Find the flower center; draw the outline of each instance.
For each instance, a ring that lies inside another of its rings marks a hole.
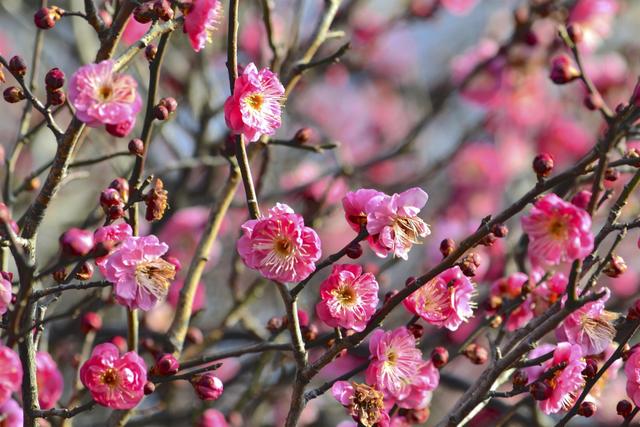
[[[357,215],[350,215],[349,217],[349,221],[356,223],[360,225],[366,225],[367,223],[367,216],[365,213],[361,213]]]
[[[549,224],[549,231],[550,235],[556,239],[561,240],[565,239],[567,236],[568,228],[566,222],[561,218],[553,218]]]
[[[143,262],[137,265],[135,275],[137,284],[144,288],[159,299],[163,299],[166,295],[170,285],[170,281],[175,277],[175,266],[161,258],[151,261]]]
[[[113,368],[109,368],[103,372],[100,379],[102,383],[110,387],[114,387],[118,385],[119,381],[119,375],[117,370]]]
[[[259,93],[255,93],[248,96],[247,95],[246,101],[247,105],[252,109],[257,111],[261,110],[262,106],[264,103],[264,96]]]
[[[393,228],[395,234],[395,238],[401,242],[404,247],[409,247],[413,244],[420,244],[420,238],[425,232],[425,224],[419,217],[411,217],[397,216],[394,221]]]
[[[274,245],[274,249],[277,254],[283,257],[287,257],[291,255],[294,250],[294,246],[292,242],[288,239],[283,236],[275,241]]]
[[[395,351],[388,351],[386,355],[386,360],[385,364],[388,364],[388,366],[395,366],[397,362],[398,357]]]
[[[341,306],[346,307],[350,307],[354,305],[357,301],[357,296],[355,290],[351,287],[346,285],[342,285],[337,289],[333,290],[332,293],[338,301]]]
[[[112,87],[108,84],[104,84],[99,88],[98,93],[98,99],[103,102],[108,101],[111,97],[113,93],[113,91]]]

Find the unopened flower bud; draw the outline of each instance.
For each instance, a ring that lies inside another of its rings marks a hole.
[[[620,177],[620,171],[616,169],[612,168],[607,168],[604,175],[604,179],[610,182],[614,182],[618,180]]]
[[[517,370],[514,374],[512,378],[512,383],[514,388],[520,388],[526,386],[528,382],[528,377],[525,371],[521,370]]]
[[[538,401],[542,401],[547,399],[550,397],[553,390],[549,385],[543,382],[535,382],[530,386],[529,391],[533,398]]]
[[[310,141],[313,136],[313,130],[305,127],[300,129],[295,133],[294,137],[294,141],[300,144],[304,144]]]
[[[604,101],[601,96],[597,93],[591,93],[586,95],[583,101],[583,104],[588,110],[593,111],[600,109],[604,106]]]
[[[487,350],[483,347],[474,343],[470,343],[464,350],[464,355],[474,364],[480,365],[486,363],[488,359],[488,354]]]
[[[123,202],[127,202],[129,198],[129,182],[124,178],[120,177],[115,179],[110,183],[109,188],[114,188],[119,192]]]
[[[156,0],[153,5],[153,11],[157,14],[158,18],[164,21],[168,21],[172,19],[174,15],[174,13],[170,3],[168,0]]]
[[[155,385],[153,382],[149,381],[147,381],[144,386],[144,388],[143,390],[145,395],[149,395],[153,393],[155,390]]]
[[[587,358],[586,361],[586,365],[584,369],[582,370],[582,374],[585,378],[589,379],[594,378],[598,371],[597,361],[595,359],[591,358]]]
[[[207,401],[217,400],[222,394],[224,389],[223,382],[216,376],[212,373],[204,373],[206,374],[196,375],[191,379],[191,383],[196,393],[200,399]]]
[[[27,66],[23,58],[17,55],[14,56],[9,59],[9,64],[8,68],[10,72],[16,76],[23,77],[26,75],[27,70]]]
[[[166,98],[162,98],[159,102],[160,103],[158,104],[163,106],[168,110],[169,114],[175,113],[176,109],[177,111],[178,104],[175,98],[171,97],[164,97]]]
[[[66,269],[63,267],[59,268],[53,272],[52,276],[54,280],[58,283],[62,283],[65,281],[66,277]]]
[[[572,63],[571,59],[565,54],[561,54],[552,60],[550,75],[550,79],[557,84],[566,84],[580,77],[580,72]]]
[[[431,360],[434,366],[439,369],[448,363],[449,359],[449,352],[443,347],[439,346],[435,347],[431,353]]]
[[[161,105],[156,105],[153,109],[153,113],[156,120],[162,121],[167,120],[169,116],[169,112],[168,110],[165,106]]]
[[[495,237],[499,238],[503,238],[507,236],[509,231],[508,227],[505,224],[499,223],[493,225],[491,230]]]
[[[580,406],[578,410],[578,414],[584,417],[588,418],[592,416],[596,413],[597,408],[595,403],[591,401],[583,401]]]
[[[316,340],[319,332],[317,326],[313,324],[311,324],[304,328],[303,329],[303,337],[307,342]]]
[[[124,205],[116,205],[118,206],[113,206],[109,207],[107,212],[105,212],[107,216],[110,221],[114,221],[118,219],[122,218],[125,216]]]
[[[63,71],[58,68],[51,68],[45,76],[45,83],[47,90],[52,90],[59,89],[63,87],[65,83],[65,75]]]
[[[187,334],[186,337],[187,341],[193,344],[198,345],[203,343],[204,341],[204,337],[202,331],[198,328],[194,326],[190,326],[187,330]]]
[[[640,300],[636,300],[629,309],[628,311],[627,318],[629,320],[636,320],[640,319]]]
[[[94,240],[93,233],[90,231],[77,228],[71,228],[65,232],[60,236],[59,241],[63,253],[68,256],[85,256],[91,251],[94,245]]]
[[[94,269],[93,265],[89,262],[83,262],[76,272],[75,277],[76,279],[81,281],[85,281],[89,280],[93,276],[94,270]]]
[[[9,103],[16,103],[21,101],[25,99],[25,96],[22,90],[17,87],[13,86],[9,86],[11,87],[6,88],[3,93],[4,100]]]
[[[57,90],[51,90],[47,92],[47,104],[51,105],[52,106],[57,106],[62,105],[64,104],[66,100],[66,96],[63,90],[59,89],[55,89]]]
[[[577,193],[576,193],[571,200],[571,203],[580,208],[584,209],[587,207],[592,195],[591,191],[586,190],[582,190]]]
[[[165,376],[172,375],[178,372],[180,368],[180,365],[177,359],[171,354],[165,353],[158,358],[155,364],[153,369],[155,374],[161,376]]]
[[[569,37],[574,44],[578,44],[582,42],[584,36],[582,28],[579,24],[573,23],[568,26],[567,31]]]
[[[495,235],[493,233],[489,233],[481,239],[479,243],[479,244],[484,246],[489,247],[493,245],[497,239]]]
[[[131,154],[141,157],[144,155],[144,143],[141,139],[137,138],[133,138],[135,139],[130,140],[128,144],[128,149]]]
[[[283,326],[282,318],[277,316],[273,316],[275,317],[270,318],[267,323],[266,328],[269,332],[274,333],[279,331],[282,330]]]
[[[614,254],[609,262],[603,271],[606,275],[612,278],[618,278],[627,271],[627,266],[624,260],[621,256]]]
[[[34,15],[34,24],[40,29],[47,30],[53,28],[58,20],[60,20],[64,11],[61,8],[54,6],[50,7],[45,7],[38,10]]]
[[[363,253],[363,251],[362,247],[359,242],[356,242],[351,244],[346,248],[345,252],[348,257],[352,259],[357,259],[361,257]]]
[[[410,325],[409,325],[408,329],[414,337],[417,341],[418,340],[423,336],[424,332],[424,327],[421,325],[415,323]]]
[[[447,239],[442,240],[439,248],[441,253],[443,257],[444,258],[448,257],[455,249],[456,246],[454,240],[449,238],[445,238]]]
[[[122,198],[120,194],[117,189],[111,188],[107,188],[101,192],[100,199],[100,204],[103,209],[107,212],[110,207],[115,206],[119,206],[123,204]]]
[[[149,62],[152,62],[155,58],[157,54],[158,48],[153,44],[149,44],[145,49],[144,53],[146,58]]]
[[[90,332],[96,332],[102,328],[102,317],[98,313],[94,312],[87,312],[82,316],[81,321],[81,329],[84,334],[88,334]]]
[[[623,399],[618,402],[616,406],[616,411],[618,415],[625,418],[629,416],[633,410],[633,406],[631,402],[625,399]]]
[[[399,291],[394,289],[385,293],[384,298],[384,304],[385,304],[394,296],[398,293],[398,292]]]
[[[552,171],[554,166],[554,162],[553,158],[550,154],[546,153],[541,153],[536,156],[533,161],[532,165],[534,171],[539,178],[546,177],[550,175]]]
[[[128,346],[126,338],[122,336],[118,335],[119,336],[115,336],[111,339],[111,343],[113,344],[119,349],[120,353],[123,353],[127,351]]]
[[[480,256],[476,253],[473,252],[466,255],[462,260],[459,266],[464,275],[468,277],[473,277],[476,275],[478,267],[480,266]]]
[[[153,11],[153,4],[149,2],[142,3],[134,9],[133,14],[134,19],[138,22],[144,24],[148,23],[152,21],[155,15]]]

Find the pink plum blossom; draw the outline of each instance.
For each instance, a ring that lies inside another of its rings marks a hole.
[[[36,352],[36,375],[38,387],[38,398],[41,409],[48,409],[53,408],[60,398],[63,392],[64,384],[62,375],[56,363],[52,358],[50,354],[46,352]]]
[[[12,288],[11,281],[7,279],[6,274],[1,274],[5,272],[0,272],[0,316],[7,312],[12,299]]]
[[[360,265],[344,264],[342,265],[334,265],[331,275],[320,285],[320,301],[316,306],[317,315],[323,322],[332,327],[341,327],[347,329],[352,329],[359,332],[363,330],[376,309],[378,302],[378,284],[373,274],[369,273],[363,273]]]
[[[474,303],[470,300],[475,291],[475,286],[462,272],[459,267],[455,266],[443,272],[422,286],[402,302],[405,308],[412,313],[419,316],[428,323],[454,331],[464,322],[473,316]]]
[[[314,230],[304,225],[304,221],[301,215],[297,214],[288,206],[284,204],[278,204],[269,210],[267,216],[254,220],[249,220],[242,225],[243,234],[237,244],[238,251],[245,264],[250,268],[257,270],[266,278],[283,282],[297,282],[303,280],[315,270],[315,264],[321,256],[321,246],[319,237]]]
[[[398,407],[406,409],[422,409],[427,407],[431,400],[431,393],[439,385],[440,375],[438,370],[430,360],[423,362],[418,371],[410,380],[410,393],[403,399],[393,400]]]
[[[110,254],[104,266],[104,274],[106,279],[114,284],[114,294],[117,302],[132,309],[137,308],[147,311],[154,307],[158,301],[164,300],[168,292],[171,281],[175,275],[175,266],[160,257],[167,253],[168,247],[165,243],[161,243],[156,236],[151,235],[139,237],[127,237],[114,252]]]
[[[3,345],[0,345],[0,404],[6,402],[10,397],[12,393],[20,390],[23,376],[23,372],[21,363],[19,357],[15,351]]]
[[[261,135],[273,135],[281,124],[281,104],[285,91],[276,74],[267,69],[258,70],[254,63],[250,63],[244,69],[241,74],[235,81],[233,93],[226,101],[224,105],[225,120],[227,125],[233,134],[242,134],[251,142],[257,141]]]
[[[560,340],[579,345],[584,355],[594,355],[603,352],[612,342],[616,334],[616,330],[612,323],[618,316],[614,313],[605,310],[605,304],[610,296],[610,292],[607,288],[603,297],[595,301],[586,304],[569,315],[563,322],[560,327],[556,329],[556,337]]]
[[[380,199],[376,198],[370,201],[366,209],[370,212],[367,216],[367,230],[374,239],[370,242],[375,253],[380,257],[385,257],[391,252],[397,257],[407,259],[409,251],[413,245],[421,243],[420,239],[430,234],[430,230],[428,226],[418,215],[422,207],[426,204],[429,195],[421,189],[416,187],[391,196],[386,195]]]
[[[467,14],[470,10],[474,8],[478,0],[440,0],[441,5],[446,9],[453,14],[460,15]]]
[[[110,343],[104,343],[95,347],[90,358],[80,367],[80,380],[89,391],[94,400],[99,404],[114,409],[130,409],[136,406],[144,396],[144,385],[147,379],[147,368],[143,359],[136,352],[128,352],[121,356],[117,347]]]
[[[544,196],[535,203],[529,215],[522,217],[523,231],[529,235],[529,254],[532,259],[550,264],[556,264],[584,258],[593,250],[593,235],[591,231],[591,218],[587,212],[551,193]]]
[[[487,107],[495,105],[498,100],[498,96],[505,80],[505,59],[501,56],[497,55],[499,48],[498,43],[491,39],[481,39],[478,44],[472,47],[461,54],[453,58],[451,65],[453,81],[457,86],[465,83],[462,87],[461,92],[462,96],[469,101]],[[471,76],[478,64],[489,61],[489,64],[478,71],[476,75]]]
[[[112,224],[98,228],[94,233],[94,244],[102,243],[107,248],[113,249],[114,248],[127,238],[132,236],[132,230],[130,225],[126,223],[121,223],[117,224]],[[109,256],[96,257],[96,263],[104,276],[105,273],[104,266]]]
[[[520,297],[523,285],[529,281],[529,277],[523,273],[517,272],[494,282],[491,286],[490,291],[491,296],[499,297],[504,300],[513,299]],[[523,326],[534,317],[533,308],[533,300],[528,297],[510,313],[506,322],[506,330],[513,331]],[[496,310],[488,310],[488,314],[495,314]]]
[[[114,72],[115,62],[111,60],[106,60],[96,64],[88,64],[78,69],[71,77],[68,88],[69,100],[75,109],[75,114],[78,119],[92,127],[97,127],[101,125],[116,125],[128,121],[135,121],[136,114],[141,110],[142,100],[137,91],[137,83],[131,76]]]
[[[412,382],[419,372],[423,365],[421,350],[416,348],[416,342],[414,337],[406,327],[403,326],[387,332],[378,329],[372,333],[369,343],[370,357],[370,363],[366,371],[366,382],[373,385],[391,399],[402,400],[408,398],[412,392]]]
[[[23,410],[20,406],[16,401],[12,399],[7,399],[4,403],[0,405],[0,419],[2,419],[2,427],[23,427]]]
[[[367,217],[369,213],[368,207],[372,207],[386,195],[379,191],[372,189],[360,189],[355,191],[349,192],[345,195],[342,201],[343,208],[345,213],[345,217],[349,225],[354,231],[359,232],[362,226],[367,226]]]
[[[636,406],[640,406],[640,352],[637,347],[633,348],[630,356],[625,363],[624,369],[627,377],[626,390],[629,397]]]
[[[198,423],[198,427],[228,427],[228,424],[223,413],[215,409],[210,408],[204,411]]]
[[[572,8],[569,17],[569,22],[580,24],[583,34],[583,40],[578,46],[590,51],[601,43],[601,41],[609,35],[615,16],[618,11],[619,7],[617,0],[578,0]]]
[[[222,11],[222,3],[218,0],[191,0],[184,19],[184,31],[187,35],[190,43],[195,52],[201,51],[205,46],[207,42],[211,42],[211,35],[216,29],[220,19]]]
[[[197,286],[192,305],[192,314],[197,312],[205,308],[206,302],[206,286],[200,281]],[[182,280],[177,280],[170,286],[167,297],[167,301],[174,309],[178,307],[180,292],[182,290],[184,283]]]

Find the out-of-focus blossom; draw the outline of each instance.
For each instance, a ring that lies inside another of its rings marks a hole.
[[[431,233],[428,225],[417,215],[427,202],[428,194],[421,189],[416,187],[391,196],[386,195],[380,199],[374,198],[366,208],[369,212],[367,219],[367,230],[373,238],[370,242],[373,250],[379,257],[385,257],[390,253],[397,257],[407,259],[409,251],[414,244],[420,244],[422,238]]]
[[[20,406],[16,401],[12,399],[7,399],[4,403],[0,405],[0,419],[2,419],[2,427],[23,427],[23,410]]]
[[[411,313],[419,316],[428,323],[454,331],[464,322],[473,316],[474,303],[470,300],[475,290],[475,286],[462,272],[459,267],[455,266],[443,272],[422,286],[402,302]]]
[[[0,404],[6,402],[10,397],[12,393],[20,390],[23,374],[21,362],[17,353],[8,347],[0,344]]]
[[[307,162],[303,162],[291,172],[282,177],[281,182],[283,190],[288,190],[299,187],[307,183],[309,184],[301,189],[300,193],[304,199],[309,200],[316,203],[321,202],[328,206],[335,204],[343,197],[348,188],[345,179],[341,177],[336,178],[331,176],[322,177],[322,171],[320,167],[317,163]]]
[[[605,304],[610,296],[610,292],[607,288],[603,297],[595,301],[586,304],[567,317],[561,325],[561,327],[556,329],[556,335],[560,341],[567,341],[572,344],[580,345],[583,355],[594,355],[603,352],[612,342],[616,334],[616,330],[612,323],[619,315],[605,310]]]
[[[53,408],[60,398],[62,394],[64,385],[62,375],[56,363],[52,358],[48,352],[38,352],[36,355],[36,375],[38,387],[38,398],[41,409],[48,409]]]
[[[316,306],[317,315],[323,322],[332,327],[340,327],[361,332],[375,311],[378,303],[378,284],[373,273],[362,273],[362,269],[359,265],[343,264],[333,266],[332,274],[320,285],[320,301]]]
[[[459,15],[463,15],[468,13],[472,9],[473,9],[478,2],[478,0],[440,0],[441,5],[447,9],[447,10],[453,14]]]
[[[522,286],[529,281],[529,277],[523,273],[518,272],[493,282],[490,289],[490,297],[497,297],[502,300],[515,299],[519,297],[522,293]],[[512,311],[507,320],[506,327],[507,331],[513,331],[523,326],[534,317],[533,308],[533,302],[531,298],[528,298]],[[495,314],[497,310],[487,310],[489,314]]]
[[[630,356],[625,363],[624,369],[627,378],[626,389],[627,394],[636,406],[640,406],[640,352],[638,348],[633,348]]]
[[[486,190],[491,191],[503,187],[506,183],[507,175],[502,166],[504,157],[498,150],[496,146],[488,143],[480,142],[467,143],[457,154],[448,171],[448,174],[454,186],[463,190],[476,191]]]
[[[537,146],[539,151],[549,153],[558,165],[565,165],[585,154],[592,145],[592,138],[588,132],[581,126],[573,120],[572,120],[560,114],[553,116],[541,129],[536,138]]]
[[[96,64],[88,64],[78,69],[70,79],[68,90],[70,104],[74,105],[76,117],[88,125],[94,127],[101,125],[117,125],[126,121],[135,121],[135,117],[142,107],[142,100],[137,91],[137,82],[130,75],[115,73],[114,68],[115,62],[111,60],[106,60]]]
[[[562,273],[556,273],[542,283],[537,283],[542,279],[543,275],[538,268],[533,271],[532,278],[533,284],[536,285],[533,290],[531,297],[533,300],[533,304],[535,315],[539,315],[543,313],[551,306],[561,299],[566,289],[568,282],[567,277]]]
[[[128,22],[122,35],[122,39],[125,44],[131,45],[137,42],[149,29],[151,25],[151,22],[145,23],[141,23],[136,20],[132,18]]]
[[[577,45],[591,51],[600,44],[609,34],[616,14],[619,8],[617,0],[579,0],[572,8],[570,12],[569,19],[569,23],[576,23],[580,25],[583,33],[583,41]]]
[[[243,236],[238,240],[237,246],[239,254],[248,267],[257,270],[266,278],[283,282],[295,282],[303,280],[315,270],[315,262],[321,257],[321,250],[320,239],[314,230],[304,225],[304,221],[301,215],[297,214],[288,206],[284,204],[278,204],[270,209],[267,216],[256,220],[248,220],[242,227]]]
[[[117,347],[110,343],[104,343],[95,347],[90,358],[80,367],[80,379],[98,404],[114,409],[130,409],[136,406],[144,396],[144,385],[147,379],[147,368],[143,359],[136,352],[128,352],[121,356]]]
[[[200,281],[197,286],[192,305],[192,314],[197,312],[205,308],[206,302],[206,286]],[[179,300],[180,292],[182,290],[184,283],[182,280],[176,280],[170,287],[167,296],[167,301],[174,309],[177,308]]]
[[[11,281],[6,278],[4,273],[5,272],[0,272],[0,316],[7,312],[12,299],[12,288]]]
[[[216,29],[220,19],[222,10],[222,3],[218,0],[193,0],[189,3],[184,20],[184,31],[187,35],[194,51],[198,52],[204,48],[207,42],[211,42],[212,38],[212,34]]]
[[[130,225],[124,222],[122,223],[109,225],[98,228],[94,234],[94,242],[96,245],[100,243],[106,248],[113,249],[127,238],[132,236],[132,230]],[[109,256],[104,256],[96,258],[96,263],[99,267],[103,275],[105,274],[104,265]]]
[[[243,134],[251,142],[257,141],[261,135],[273,135],[281,124],[281,104],[285,91],[276,74],[267,69],[258,70],[254,63],[249,63],[235,82],[233,94],[227,99],[224,105],[225,120],[230,130],[235,134]]]
[[[196,393],[200,399],[207,401],[217,400],[222,394],[224,389],[223,383],[217,376],[210,372],[208,372],[203,374],[194,376],[190,381]]]
[[[499,45],[496,41],[489,39],[482,39],[478,44],[454,58],[451,64],[453,79],[454,83],[463,87],[461,92],[465,99],[484,106],[488,106],[493,105],[496,100],[496,96],[499,92],[504,82],[505,59],[501,56],[497,55],[499,49]],[[474,70],[485,61],[489,61],[486,67],[482,67],[479,71]]]
[[[544,196],[536,202],[528,215],[522,218],[523,231],[528,234],[530,241],[528,249],[531,259],[549,264],[554,264],[585,258],[593,250],[593,235],[591,231],[591,218],[587,212],[551,193]]]
[[[228,423],[227,423],[223,413],[215,409],[208,409],[203,412],[201,417],[198,423],[198,427],[228,427]]]
[[[110,254],[104,265],[104,274],[106,279],[114,284],[114,294],[117,302],[132,309],[139,308],[146,311],[154,307],[158,301],[164,300],[168,292],[171,281],[175,275],[175,266],[160,257],[166,254],[168,247],[165,243],[160,242],[156,236],[151,235],[139,237],[127,237],[114,252]]]

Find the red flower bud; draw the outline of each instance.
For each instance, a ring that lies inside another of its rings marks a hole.
[[[494,224],[492,228],[492,233],[498,238],[503,238],[507,236],[509,231],[508,227],[504,224],[500,223],[496,224]]]
[[[585,401],[583,402],[582,402],[578,410],[578,414],[587,418],[593,416],[596,412],[597,408],[595,402]]]
[[[625,418],[629,416],[631,413],[633,409],[633,407],[632,403],[625,399],[618,401],[616,408],[617,414]]]
[[[37,27],[41,29],[46,30],[53,28],[58,20],[60,20],[64,11],[65,10],[55,6],[39,9],[34,15],[34,23]]]
[[[47,103],[50,105],[54,106],[58,106],[64,104],[66,100],[66,96],[63,90],[57,89],[55,90],[51,90],[47,92]]]
[[[579,24],[573,23],[568,26],[567,31],[569,37],[574,44],[578,44],[582,42],[584,36],[582,28]]]
[[[119,351],[122,353],[126,352],[128,348],[127,339],[122,336],[116,336],[111,339],[111,343],[118,347]]]
[[[627,266],[624,260],[621,256],[613,254],[611,259],[604,269],[603,273],[612,278],[618,278],[627,271]]]
[[[21,101],[25,99],[25,96],[22,90],[14,86],[13,86],[6,88],[3,93],[3,96],[6,102],[11,103],[16,103]]]
[[[90,332],[94,332],[100,330],[102,327],[102,317],[98,313],[94,312],[87,312],[82,316],[81,321],[81,328],[82,332],[86,334]]]
[[[153,382],[147,381],[144,386],[144,388],[143,390],[145,395],[149,395],[153,393],[155,390],[155,385]]]
[[[352,259],[357,259],[361,257],[363,253],[363,250],[360,244],[361,243],[356,242],[356,243],[351,244],[346,248],[345,252],[348,257]]]
[[[553,59],[551,66],[550,78],[554,83],[559,84],[565,84],[570,82],[581,76],[580,72],[577,68],[573,66],[571,59],[565,54],[561,54]]]
[[[17,55],[14,56],[9,59],[9,64],[8,68],[10,72],[16,76],[23,77],[26,75],[27,70],[27,66],[23,58]]]
[[[162,98],[159,102],[159,106],[160,105],[164,106],[167,109],[170,114],[174,113],[177,109],[178,104],[174,97],[166,97]]]
[[[529,391],[534,399],[540,401],[548,399],[551,395],[552,389],[549,385],[543,382],[535,382],[530,386]]]
[[[454,251],[456,246],[454,240],[449,238],[445,238],[447,239],[442,240],[439,247],[440,251],[444,259],[448,256]]]
[[[157,46],[153,45],[154,44],[149,44],[145,49],[144,53],[146,58],[149,62],[152,62],[155,58],[157,54],[158,49]]]
[[[93,232],[76,228],[71,228],[60,236],[59,242],[63,253],[68,256],[85,256],[91,251],[94,245]]]
[[[169,112],[168,110],[165,106],[161,105],[156,105],[153,110],[154,117],[158,120],[161,121],[167,120],[169,116]]]
[[[448,363],[449,358],[449,354],[447,350],[443,347],[437,346],[439,347],[435,347],[431,353],[431,360],[434,366],[439,369]]]
[[[100,199],[100,204],[103,209],[108,213],[109,208],[115,206],[119,206],[123,205],[122,198],[120,194],[116,189],[112,188],[107,188],[101,192]]]
[[[423,336],[424,332],[424,327],[421,325],[417,324],[413,324],[409,325],[408,329],[414,337],[417,341],[418,340]]]
[[[539,178],[546,177],[550,175],[552,171],[554,166],[554,162],[553,158],[550,154],[546,153],[541,153],[534,158],[532,165],[534,171]]]
[[[580,208],[584,209],[587,207],[592,195],[591,191],[585,190],[581,190],[571,199],[571,203]]]
[[[294,138],[295,142],[299,143],[300,144],[304,144],[311,140],[313,136],[313,130],[309,128],[301,128],[295,133]]]
[[[114,188],[119,192],[123,202],[127,203],[129,196],[129,182],[124,178],[120,177],[115,179],[110,183],[109,188]]]
[[[486,363],[488,359],[488,353],[485,348],[474,343],[470,343],[464,350],[464,355],[473,363],[478,365]]]
[[[161,356],[155,363],[154,370],[157,375],[164,376],[172,375],[178,372],[180,368],[179,362],[172,354],[166,353]]]
[[[76,272],[75,277],[77,280],[84,281],[90,280],[94,272],[94,268],[92,264],[89,262],[83,262]]]
[[[58,68],[51,68],[47,73],[45,77],[45,85],[48,90],[53,90],[58,89],[63,87],[65,82],[65,75],[63,71]]]
[[[200,399],[207,401],[217,400],[223,392],[224,387],[222,381],[212,373],[204,373],[206,374],[196,375],[191,379],[191,383],[196,393]]]

